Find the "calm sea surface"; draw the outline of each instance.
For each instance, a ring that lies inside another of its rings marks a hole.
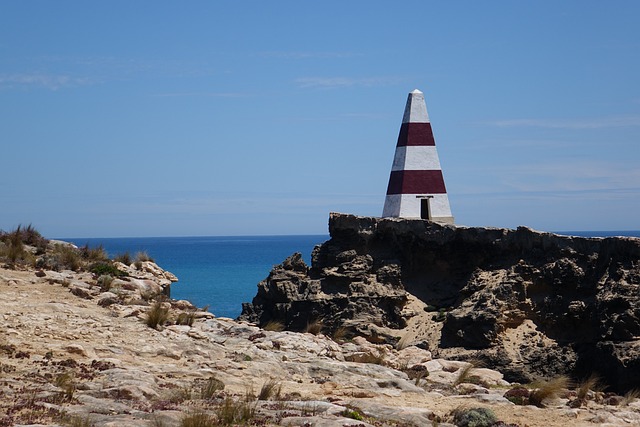
[[[87,244],[91,247],[102,245],[111,257],[127,252],[134,256],[136,252],[145,251],[164,269],[173,272],[180,281],[172,285],[172,297],[176,299],[187,299],[199,307],[209,306],[209,310],[216,315],[235,318],[240,314],[242,302],[250,302],[257,292],[257,284],[266,277],[273,266],[280,263],[287,257],[295,252],[301,252],[306,262],[310,264],[310,256],[314,246],[328,240],[329,236],[315,235],[311,236],[211,237],[112,238],[66,238],[61,240],[71,241],[80,247]],[[588,232],[573,231],[559,233],[564,234],[589,237],[626,236],[640,237],[640,231],[622,231]]]
[[[273,266],[280,263],[294,252],[301,252],[308,265],[313,247],[328,240],[329,236],[316,235],[311,236],[207,237],[116,238],[70,238],[62,239],[80,246],[87,244],[91,247],[102,245],[111,257],[127,252],[134,256],[136,252],[145,251],[160,267],[173,273],[178,277],[179,281],[171,286],[171,298],[188,300],[199,307],[209,306],[209,311],[220,317],[236,317],[240,314],[242,302],[251,302],[257,291],[257,284],[267,276]]]

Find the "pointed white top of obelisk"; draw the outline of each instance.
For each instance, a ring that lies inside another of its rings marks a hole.
[[[409,93],[403,117],[403,123],[428,123],[430,122],[427,111],[423,92],[417,89],[416,89]]]

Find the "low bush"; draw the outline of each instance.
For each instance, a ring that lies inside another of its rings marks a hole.
[[[492,410],[488,408],[479,407],[477,408],[458,408],[453,412],[454,420],[454,424],[458,427],[489,427],[494,425],[498,421],[497,418]]]
[[[363,415],[357,409],[353,408],[346,408],[342,411],[341,415],[346,418],[355,419],[353,420],[361,421],[364,419]]]
[[[119,277],[128,276],[128,274],[118,269],[110,262],[97,262],[90,265],[88,269],[90,272],[98,276],[106,275],[110,275],[114,277]]]

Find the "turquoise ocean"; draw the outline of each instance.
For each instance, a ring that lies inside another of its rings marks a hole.
[[[267,277],[272,267],[278,264],[295,252],[300,252],[309,265],[313,248],[327,240],[330,236],[324,235],[293,236],[186,237],[122,238],[62,238],[79,246],[87,244],[91,247],[102,245],[110,257],[127,252],[133,256],[140,251],[145,251],[160,267],[174,273],[180,281],[172,285],[171,298],[188,300],[199,307],[209,306],[209,311],[219,317],[237,317],[241,312],[241,304],[252,300],[257,291],[257,284]],[[640,237],[640,231],[619,231],[589,232],[572,231],[558,233],[563,234],[590,237],[626,236]]]

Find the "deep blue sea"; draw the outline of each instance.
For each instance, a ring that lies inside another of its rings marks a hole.
[[[145,251],[162,268],[171,272],[177,276],[180,281],[171,285],[171,297],[175,299],[185,299],[200,307],[209,306],[209,311],[219,317],[237,317],[241,312],[241,302],[251,302],[257,291],[257,284],[267,277],[272,267],[278,264],[295,252],[301,252],[308,265],[313,247],[328,240],[329,236],[313,235],[309,236],[206,237],[113,238],[66,238],[61,240],[69,241],[79,246],[87,244],[91,247],[102,245],[110,257],[129,252],[133,258],[138,251]]]
[[[79,246],[87,244],[91,247],[102,245],[111,257],[127,252],[133,256],[140,251],[146,251],[160,267],[173,273],[178,277],[179,282],[173,284],[171,290],[171,298],[188,300],[199,307],[209,306],[209,311],[220,317],[236,317],[240,314],[242,302],[250,302],[257,292],[257,284],[267,276],[273,266],[280,263],[287,257],[295,252],[301,252],[306,262],[310,264],[310,256],[314,246],[328,240],[329,236],[323,235],[306,236],[209,237],[110,238],[70,238],[60,239],[72,242]],[[612,231],[596,232],[571,231],[557,233],[562,234],[590,237],[629,236],[640,237],[640,231]]]

